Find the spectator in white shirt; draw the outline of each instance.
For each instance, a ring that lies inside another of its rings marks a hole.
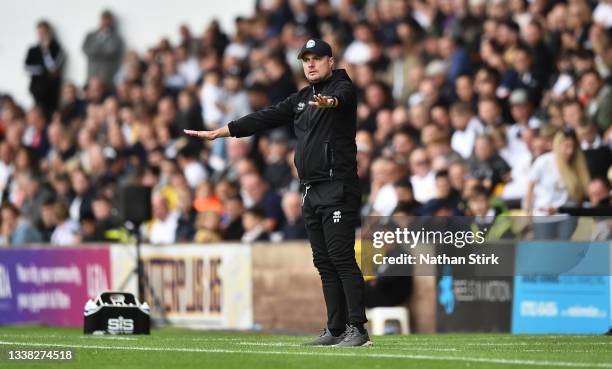
[[[0,193],[4,192],[7,186],[14,171],[14,166],[13,161],[14,155],[9,145],[6,141],[0,142]]]
[[[527,191],[527,180],[532,161],[532,157],[531,153],[528,149],[526,144],[520,145],[512,144],[507,135],[507,131],[502,127],[495,127],[491,132],[491,136],[494,142],[495,148],[501,158],[507,162],[511,169],[509,181],[504,184],[501,196],[502,199],[509,200],[521,199]]]
[[[70,218],[68,209],[65,204],[58,202],[54,204],[54,211],[57,223],[57,225],[51,235],[51,244],[59,246],[75,246],[80,240],[80,227],[78,222]]]
[[[371,188],[372,204],[372,208],[377,215],[388,216],[392,214],[398,202],[398,197],[393,184],[402,177],[402,171],[398,163],[393,160],[385,158],[378,158],[371,166],[371,173],[372,183]]]
[[[148,237],[150,243],[155,244],[170,244],[175,242],[176,229],[178,225],[179,214],[176,212],[172,212],[169,210],[168,201],[164,196],[157,194],[153,196],[152,202],[153,214],[153,219],[150,226]]]
[[[177,68],[179,74],[183,77],[187,84],[191,86],[195,85],[201,76],[201,71],[200,66],[196,58],[190,55],[187,45],[183,44],[178,46],[176,50]]]
[[[575,207],[580,205],[586,196],[590,178],[585,158],[579,147],[579,143],[573,130],[565,129],[555,135],[552,151],[541,155],[536,159],[530,170],[528,188],[525,200],[525,206],[528,213],[534,216],[533,221],[535,235],[536,239],[570,239],[576,225],[576,219],[565,214],[559,214],[559,207]]]
[[[456,152],[460,154],[464,159],[468,159],[472,154],[477,135],[483,134],[484,128],[481,123],[474,114],[469,103],[465,102],[460,102],[452,105],[450,111],[451,123],[455,131],[452,135],[451,140],[451,148]]]
[[[603,1],[599,1],[593,12],[593,21],[607,28],[612,27],[612,2],[604,0]]]
[[[415,200],[421,203],[424,203],[436,197],[435,174],[431,167],[431,161],[427,154],[426,150],[422,148],[416,148],[411,155],[409,161],[411,176],[410,178],[414,193]]]
[[[200,94],[200,98],[203,114],[204,123],[207,129],[214,129],[218,128],[223,117],[223,112],[221,108],[223,99],[223,90],[221,84],[221,77],[218,71],[214,70],[206,73]]]
[[[515,122],[514,124],[507,128],[507,132],[508,144],[511,146],[523,146],[521,150],[527,150],[525,143],[522,139],[522,136],[525,131],[529,129],[539,129],[543,123],[537,118],[532,115],[532,107],[528,97],[527,91],[523,89],[517,89],[512,92],[509,99],[511,110],[511,115]]]
[[[179,151],[177,158],[179,166],[182,170],[187,182],[192,189],[194,189],[208,177],[206,170],[202,164],[198,162],[192,148],[188,146]]]
[[[348,63],[355,64],[364,64],[368,62],[372,59],[372,52],[369,44],[374,41],[374,36],[371,28],[367,23],[363,22],[356,25],[353,31],[354,40],[347,47],[344,54],[344,58]]]
[[[562,116],[563,122],[566,127],[573,128],[577,128],[581,123],[585,121],[585,116],[583,107],[579,101],[575,99],[570,99],[563,102],[561,109],[562,109]]]

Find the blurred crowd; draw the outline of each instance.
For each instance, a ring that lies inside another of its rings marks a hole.
[[[35,26],[39,42],[27,50],[24,66],[31,79],[32,106],[21,106],[5,94],[0,107],[0,187],[3,203],[0,214],[0,243],[4,245],[45,242],[61,245],[122,240],[118,190],[127,184],[152,186],[152,219],[140,228],[148,243],[287,240],[307,238],[301,214],[301,190],[293,162],[293,127],[289,125],[249,138],[205,142],[182,135],[183,129],[213,129],[248,113],[279,102],[307,84],[296,54],[308,38],[321,37],[333,47],[337,67],[346,69],[358,89],[357,156],[363,199],[362,215],[473,215],[483,217],[515,209],[534,215],[554,215],[564,208],[609,208],[612,155],[612,1],[496,0],[259,0],[253,17],[236,17],[234,34],[228,34],[213,20],[200,32],[180,25],[178,44],[164,38],[141,54],[127,47],[112,12],[102,12],[98,26],[83,38],[82,55],[66,55],[49,22],[42,20]],[[87,58],[87,83],[81,87],[62,77],[67,60]]]

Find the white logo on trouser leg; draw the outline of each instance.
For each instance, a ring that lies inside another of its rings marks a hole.
[[[333,212],[333,222],[335,223],[339,223],[341,218],[341,211],[338,210]]]

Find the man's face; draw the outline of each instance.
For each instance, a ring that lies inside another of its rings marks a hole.
[[[153,213],[155,218],[161,220],[165,220],[165,219],[168,214],[168,208],[167,201],[166,199],[162,197],[157,196],[152,199],[152,203]]]
[[[9,209],[2,209],[1,213],[1,217],[3,230],[5,230],[8,232],[12,232],[16,228],[18,216],[11,210]]]
[[[326,79],[331,75],[332,71],[332,66],[334,61],[333,57],[325,56],[319,56],[313,53],[305,53],[302,58],[303,69],[305,76],[310,83],[316,83],[322,81]]]
[[[515,104],[511,105],[511,112],[512,116],[516,121],[520,121],[521,123],[525,123],[526,120],[528,120],[530,112],[529,105],[525,103],[526,104]]]
[[[562,117],[565,124],[571,127],[578,127],[580,122],[583,120],[583,112],[578,102],[576,102],[571,104],[567,105],[562,108]]]
[[[46,27],[42,26],[38,26],[37,28],[37,32],[38,38],[40,43],[45,45],[49,43],[50,38],[51,38],[49,30]]]
[[[431,168],[430,165],[431,163],[425,150],[414,150],[410,158],[410,168],[413,175],[417,175],[422,177],[428,174]]]
[[[450,166],[448,170],[449,172],[449,179],[452,187],[458,190],[462,189],[464,183],[465,177],[465,168],[462,164],[458,163]]]
[[[473,94],[473,86],[472,82],[470,78],[466,76],[460,76],[455,82],[455,90],[461,101],[471,101]]]
[[[602,181],[594,181],[589,184],[588,188],[588,192],[589,200],[592,206],[597,206],[601,202],[606,199],[609,195],[609,190]]]
[[[480,196],[475,196],[470,200],[469,201],[469,207],[474,216],[478,216],[482,217],[486,216],[487,213],[489,209],[489,205],[486,196],[482,196],[478,195]]]
[[[490,101],[482,101],[478,106],[478,112],[484,123],[489,125],[493,125],[498,118],[500,113],[497,105]]]
[[[494,152],[491,142],[485,138],[478,138],[476,141],[474,151],[475,156],[480,160],[489,160],[493,156]]]
[[[265,193],[265,187],[259,178],[253,175],[249,175],[244,178],[241,182],[243,188],[245,192],[257,202],[261,201]]]
[[[41,219],[44,226],[49,227],[53,226],[57,224],[55,213],[53,205],[45,205],[41,207]]]
[[[301,216],[301,199],[299,194],[295,193],[287,193],[283,201],[283,210],[286,217],[290,220],[294,221]]]
[[[456,113],[451,115],[451,123],[454,129],[462,131],[466,128],[468,124],[471,117],[469,114],[460,113]]]
[[[584,126],[579,126],[576,130],[576,134],[579,141],[579,142],[583,143],[592,144],[595,140],[597,131],[590,126],[582,127]]]
[[[514,67],[518,73],[524,73],[528,71],[530,64],[530,59],[529,54],[523,51],[522,51],[515,53],[514,60]]]
[[[103,220],[108,218],[111,216],[111,212],[112,210],[111,206],[107,201],[103,200],[97,200],[92,203],[92,209],[96,220]]]
[[[80,195],[84,194],[88,190],[89,186],[88,181],[84,174],[80,172],[75,172],[72,177],[71,179],[72,181],[72,185],[75,192]]]
[[[234,199],[227,201],[225,204],[225,210],[229,218],[229,219],[233,220],[238,218],[243,214],[244,210],[243,204],[239,200],[235,200]]]
[[[600,79],[593,73],[587,73],[580,81],[580,86],[583,91],[590,97],[594,97],[598,94],[601,84]]]
[[[452,54],[454,50],[454,45],[452,40],[448,37],[444,37],[439,40],[439,41],[438,45],[440,54],[444,59],[449,58]]]
[[[191,195],[189,191],[180,191],[178,195],[178,207],[183,211],[187,213],[191,210],[193,201]]]
[[[436,178],[435,183],[436,187],[437,195],[440,198],[444,198],[450,195],[451,187],[448,177],[441,176],[443,177],[440,177]]]
[[[100,28],[105,31],[110,29],[112,25],[113,20],[111,16],[109,15],[103,14],[100,19]]]
[[[402,134],[397,134],[393,136],[392,143],[393,150],[398,154],[408,156],[411,151],[415,148],[415,144],[412,138],[408,134],[400,133]]]

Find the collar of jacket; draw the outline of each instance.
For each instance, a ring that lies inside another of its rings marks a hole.
[[[319,91],[326,85],[330,82],[334,80],[341,79],[345,79],[351,82],[351,80],[347,73],[345,69],[334,69],[336,70],[332,70],[332,75],[326,79],[322,81],[315,83],[310,83],[310,85],[318,91]]]

